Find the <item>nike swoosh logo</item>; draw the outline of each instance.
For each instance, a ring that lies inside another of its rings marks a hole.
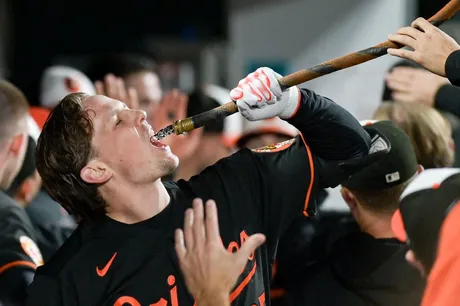
[[[104,277],[106,275],[114,260],[117,254],[117,252],[116,251],[109,261],[104,267],[103,269],[98,269],[100,268],[96,267],[96,273],[99,275],[97,276]]]

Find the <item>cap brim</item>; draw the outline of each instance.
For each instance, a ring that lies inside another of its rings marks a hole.
[[[399,209],[397,209],[393,215],[391,223],[392,230],[397,239],[403,242],[407,242],[407,235],[405,229],[404,224],[401,213]]]

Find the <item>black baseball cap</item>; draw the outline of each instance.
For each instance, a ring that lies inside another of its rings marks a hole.
[[[198,88],[198,89],[189,94],[189,98],[187,106],[187,116],[191,116],[199,114],[210,110],[220,106],[220,104],[213,98],[209,96],[204,92],[202,88]],[[224,120],[215,120],[207,124],[203,129],[203,133],[211,133],[222,134],[224,130]]]
[[[392,229],[396,237],[403,242],[408,242],[415,255],[429,272],[435,262],[440,232],[444,220],[453,207],[457,204],[460,199],[460,169],[456,168],[441,168],[437,169],[429,169],[422,172],[409,184],[400,197],[400,207],[394,214],[392,220]]]
[[[385,136],[391,145],[391,150],[386,154],[381,157],[374,163],[353,174],[348,180],[342,182],[342,186],[356,190],[380,190],[390,188],[405,182],[412,178],[416,175],[418,168],[418,164],[415,152],[410,139],[404,131],[395,125],[392,121],[385,120],[383,121],[362,121],[361,123],[371,136],[373,130],[373,133]],[[376,146],[380,145],[377,142]]]

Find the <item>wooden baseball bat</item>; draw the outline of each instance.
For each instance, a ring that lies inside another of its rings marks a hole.
[[[390,41],[386,41],[375,46],[334,59],[322,63],[309,68],[301,70],[283,77],[279,81],[280,85],[283,90],[334,72],[360,64],[369,61],[387,54],[387,49],[392,48],[402,48],[403,46],[394,43]],[[157,134],[158,138],[162,138],[173,133],[178,135],[206,125],[209,122],[213,120],[221,120],[230,115],[238,112],[237,104],[233,101],[232,101],[213,109],[182,120],[177,120],[171,125],[161,130]],[[432,17],[427,20],[437,27],[452,17],[460,8],[460,0],[452,0]]]

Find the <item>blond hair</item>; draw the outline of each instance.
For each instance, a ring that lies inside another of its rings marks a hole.
[[[454,162],[454,155],[452,134],[452,130],[449,123],[438,111],[431,107],[419,104],[392,102],[384,102],[377,110],[374,115],[374,120],[390,120],[406,132],[411,140],[413,146],[419,163],[425,168],[439,168],[452,166]]]

